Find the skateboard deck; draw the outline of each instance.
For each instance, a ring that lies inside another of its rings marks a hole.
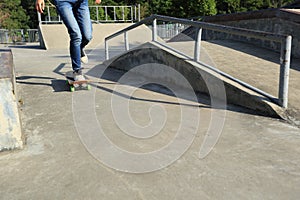
[[[67,80],[67,83],[70,88],[70,91],[73,92],[77,90],[90,90],[91,88],[90,84],[88,83],[92,82],[88,79],[79,81],[75,81],[73,75],[73,71],[70,71],[66,73],[65,76]]]

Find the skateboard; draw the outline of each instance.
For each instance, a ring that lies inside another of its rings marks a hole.
[[[91,85],[88,83],[92,82],[88,79],[79,81],[75,81],[73,75],[73,71],[70,71],[65,74],[67,84],[69,85],[71,93],[72,92],[73,92],[77,90],[89,90],[91,89]]]

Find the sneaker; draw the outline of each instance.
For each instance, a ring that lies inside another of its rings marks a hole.
[[[84,76],[83,75],[81,70],[77,70],[73,72],[73,75],[74,81],[82,81],[86,80]]]
[[[81,62],[85,64],[89,63],[88,62],[88,57],[83,49],[81,49]]]

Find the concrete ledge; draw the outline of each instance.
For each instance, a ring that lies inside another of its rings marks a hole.
[[[16,98],[15,79],[13,62],[12,53],[6,50],[0,50],[1,57],[0,60],[0,151],[9,150],[17,148],[22,148],[23,146],[21,126],[19,114],[18,105]]]
[[[219,93],[222,89],[220,86],[225,88],[226,97],[227,103],[238,105],[255,111],[257,114],[274,117],[282,117],[284,111],[278,106],[265,97],[253,91],[248,89],[241,85],[227,78],[220,75],[204,66],[201,65],[175,52],[156,43],[151,42],[140,46],[124,54],[123,54],[104,63],[110,67],[128,71],[138,66],[146,65],[148,70],[145,70],[142,75],[153,79],[159,79],[162,81],[168,81],[181,87],[184,87],[175,77],[167,76],[165,72],[159,67],[157,67],[157,64],[161,64],[172,67],[176,70],[188,80],[194,91],[204,93],[218,98]]]

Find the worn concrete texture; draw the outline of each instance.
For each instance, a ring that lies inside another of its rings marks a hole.
[[[8,50],[0,50],[0,109],[0,151],[9,150],[17,148],[22,148],[23,144],[22,137],[22,133],[20,119],[19,115],[18,104],[16,96],[15,82],[14,69],[13,61],[11,52]]]
[[[194,91],[206,94],[213,98],[244,107],[252,110],[259,114],[274,117],[280,117],[284,115],[284,109],[282,109],[277,105],[258,93],[251,90],[208,68],[181,54],[176,53],[171,49],[156,43],[152,42],[140,46],[132,50],[110,60],[105,63],[110,67],[127,71],[131,71],[132,70],[145,77],[159,81],[166,81],[173,85],[176,85],[180,87],[187,88],[191,87]],[[181,77],[188,82],[187,83],[179,78]],[[168,68],[170,67],[175,70],[173,72]],[[207,54],[202,56],[207,58]]]
[[[125,72],[107,68],[102,64],[104,56],[103,46],[89,51],[88,52],[90,62],[85,69],[90,78],[96,80],[91,91],[79,91],[71,94],[62,74],[71,69],[68,50],[42,50],[37,46],[23,46],[13,47],[17,76],[17,87],[22,105],[22,122],[27,140],[26,145],[22,151],[6,152],[0,154],[1,179],[0,184],[1,198],[6,199],[298,199],[300,195],[300,136],[298,127],[281,120],[256,115],[240,107],[228,105],[226,110],[211,107],[208,97],[200,94],[196,96],[198,101],[193,101],[194,94],[185,91],[168,89],[141,76],[133,76]],[[154,158],[155,163],[139,162],[127,157],[122,157],[122,153],[115,152],[115,147],[136,155],[144,153],[152,154],[175,142],[178,147]],[[204,141],[210,144],[217,139],[208,155],[201,159],[199,157]],[[217,51],[218,46],[207,43],[205,47],[214,49],[214,60],[218,58],[222,60],[224,54]],[[145,169],[149,169],[151,165],[153,172],[141,173]],[[127,173],[131,169],[136,169],[139,173]],[[168,164],[163,161],[176,157]],[[104,133],[103,140],[98,140],[99,136]],[[243,64],[251,62],[243,58]],[[107,146],[107,138],[110,142],[107,148],[101,149]],[[113,49],[115,54],[121,50]],[[173,94],[184,94],[178,97]],[[140,133],[140,137],[133,135]]]
[[[41,43],[41,48],[48,49],[68,49],[69,45],[69,38],[66,27],[62,24],[40,24],[39,28]],[[133,24],[131,23],[108,24],[93,24],[93,37],[92,41],[88,44],[87,48],[96,48],[104,44],[104,38]],[[133,30],[128,32],[128,37],[130,40],[132,45],[138,45],[151,40],[151,30],[147,26],[143,25]],[[120,36],[113,40],[109,42],[109,45],[114,46],[120,47],[122,44],[124,49],[125,47],[124,43],[122,40],[124,37],[124,35],[120,35]]]
[[[21,126],[19,117],[18,106],[18,101],[17,103],[14,93],[13,95],[13,90],[12,83],[10,79],[0,79],[0,135],[0,151],[7,150],[9,150],[17,148],[22,148],[23,145],[22,136]]]

